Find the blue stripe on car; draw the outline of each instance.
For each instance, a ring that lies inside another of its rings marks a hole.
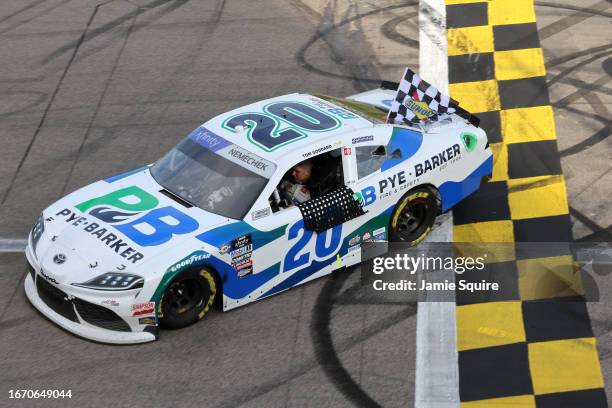
[[[137,173],[143,171],[149,167],[150,166],[145,166],[138,168],[122,173],[112,176],[108,178],[104,179],[105,182],[110,183],[120,180],[129,176]]]
[[[413,156],[421,147],[423,140],[423,136],[420,132],[408,129],[400,128],[394,128],[389,144],[387,154],[391,155],[397,150],[399,150],[402,156],[398,158],[392,158],[390,157],[384,161],[381,167],[381,171],[383,172],[403,162]]]
[[[460,182],[448,181],[441,184],[438,189],[441,195],[442,207],[442,211],[445,212],[459,202],[479,188],[483,176],[484,177],[492,174],[493,158],[491,155],[473,172]]]

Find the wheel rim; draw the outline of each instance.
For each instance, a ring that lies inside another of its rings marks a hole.
[[[398,217],[397,230],[399,237],[404,241],[411,241],[415,239],[415,235],[418,235],[419,231],[425,224],[427,217],[427,205],[424,203],[409,203],[402,211]]]
[[[203,286],[197,279],[185,279],[173,283],[168,289],[165,298],[168,313],[174,315],[180,315],[199,307],[204,303],[204,298],[209,295],[209,290],[203,287]]]

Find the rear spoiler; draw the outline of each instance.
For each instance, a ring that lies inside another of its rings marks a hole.
[[[456,109],[455,113],[466,120],[475,127],[479,127],[480,119],[476,116],[464,109],[459,106],[458,102],[453,100]],[[380,85],[380,89],[389,90],[396,92],[399,86],[399,82],[387,81],[382,81]]]
[[[383,80],[381,83],[380,88],[382,89],[386,89],[395,91],[399,88],[399,84],[398,82],[386,81]]]

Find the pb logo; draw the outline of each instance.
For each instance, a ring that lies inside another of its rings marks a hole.
[[[76,205],[77,209],[110,224],[136,243],[142,246],[153,246],[160,245],[171,239],[173,235],[186,234],[196,230],[199,225],[196,220],[171,206],[156,208],[160,202],[156,197],[136,186],[130,186],[99,197],[88,200]]]

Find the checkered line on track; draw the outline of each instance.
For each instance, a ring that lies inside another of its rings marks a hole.
[[[458,242],[572,242],[566,189],[557,147],[553,112],[549,101],[543,53],[539,41],[533,0],[496,0],[484,1],[446,0],[449,83],[450,96],[464,108],[480,118],[480,126],[487,131],[494,156],[493,180],[454,208],[454,239]],[[582,282],[569,252],[560,245],[551,253],[536,258],[510,250],[505,258],[488,263],[483,271],[466,274],[461,279],[499,283],[503,291],[467,295],[457,291],[457,346],[459,353],[460,398],[462,407],[524,406],[529,407],[603,407],[607,405],[597,348],[583,296]]]

